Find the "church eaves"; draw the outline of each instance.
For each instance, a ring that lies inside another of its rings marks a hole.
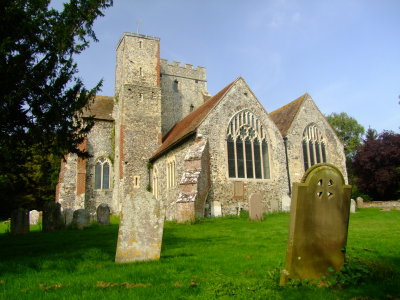
[[[310,97],[308,93],[306,93],[295,100],[284,106],[270,113],[269,112],[269,116],[276,125],[283,136],[287,136],[287,133],[296,115],[304,101],[309,97]]]
[[[205,102],[190,114],[175,124],[169,132],[163,137],[163,142],[159,148],[153,154],[150,159],[150,161],[153,161],[188,137],[195,133],[197,129],[202,122],[208,114],[218,103],[233,85],[237,82],[238,78]]]
[[[113,121],[112,115],[113,109],[113,103],[114,105],[113,97],[107,96],[96,95],[95,98],[92,103],[90,103],[88,108],[83,110],[82,117],[88,117],[93,116],[95,120],[96,119],[101,120]]]

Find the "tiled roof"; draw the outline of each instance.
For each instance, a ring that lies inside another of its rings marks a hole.
[[[91,104],[90,102],[88,109],[84,109],[82,116],[85,117],[94,116],[95,119],[105,120],[109,120],[111,121],[113,120],[112,115],[114,100],[113,102],[113,97],[96,95],[94,100]]]
[[[215,106],[219,101],[234,84],[239,79],[236,79],[211,98],[207,100],[200,106],[190,114],[175,124],[173,128],[167,133],[163,139],[163,143],[153,154],[149,160],[154,160],[179,142],[192,134],[194,134],[199,126],[208,114]]]
[[[280,131],[283,136],[286,136],[289,129],[296,115],[305,99],[306,99],[310,96],[307,93],[286,105],[270,113],[269,114],[270,117],[276,125]]]

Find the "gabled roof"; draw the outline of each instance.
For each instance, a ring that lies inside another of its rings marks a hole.
[[[113,109],[113,103],[114,105],[113,97],[107,96],[96,95],[95,98],[92,103],[90,103],[88,108],[83,110],[82,117],[85,117],[94,116],[94,119],[113,121],[112,115]]]
[[[272,120],[276,125],[280,131],[282,135],[282,136],[286,136],[289,129],[291,125],[301,106],[306,99],[310,97],[308,93],[305,93],[305,94],[295,100],[284,106],[270,113],[269,115]]]
[[[240,79],[238,78],[212,97],[204,102],[204,103],[191,113],[187,116],[175,124],[173,128],[164,136],[163,141],[161,145],[153,154],[150,159],[151,161],[157,158],[172,147],[181,141],[195,133],[199,126],[209,113],[217,104],[234,84]]]

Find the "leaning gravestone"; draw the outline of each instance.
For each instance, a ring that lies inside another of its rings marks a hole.
[[[109,225],[110,223],[110,209],[108,205],[103,203],[99,205],[96,212],[97,214],[97,222],[101,225]]]
[[[38,223],[40,214],[39,211],[35,210],[33,210],[29,212],[29,219],[30,225],[37,225]]]
[[[68,209],[64,209],[62,212],[63,219],[65,226],[68,226],[72,224],[73,219],[73,215],[74,211],[72,209],[66,208]]]
[[[164,221],[164,213],[163,208],[159,200],[156,200],[152,194],[146,191],[137,191],[134,196],[128,195],[123,202],[121,216],[121,221],[119,229],[118,238],[115,261],[117,263],[125,263],[137,261],[152,260],[157,260],[160,258]]]
[[[90,227],[91,220],[91,216],[89,212],[85,209],[79,209],[74,211],[73,216],[72,226],[78,229],[83,229],[89,227]]]
[[[250,220],[257,221],[262,221],[263,219],[263,213],[262,198],[260,194],[256,193],[250,195],[249,204],[249,216]]]
[[[59,203],[53,202],[46,202],[43,207],[42,226],[42,230],[45,232],[49,232],[56,231],[62,228],[64,224],[63,219],[61,213],[61,206]]]
[[[353,199],[351,199],[350,208],[350,213],[356,213],[356,201]]]
[[[281,284],[285,283],[290,279],[298,280],[309,279],[318,279],[327,273],[329,268],[339,271],[344,264],[345,254],[344,250],[346,245],[348,228],[351,190],[351,186],[345,184],[343,176],[337,168],[330,164],[325,163],[315,165],[306,171],[301,183],[294,183],[293,188],[289,235],[285,269],[281,275]]]
[[[15,210],[14,210],[11,215],[11,224],[10,233],[13,235],[18,235],[25,234],[29,233],[29,210],[23,208],[19,208]]]

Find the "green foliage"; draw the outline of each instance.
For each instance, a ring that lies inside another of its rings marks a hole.
[[[151,184],[147,184],[146,186],[146,190],[149,192],[153,191],[152,190],[152,188]]]
[[[329,282],[303,281],[279,287],[280,270],[283,268],[287,243],[289,214],[269,214],[263,222],[251,222],[245,217],[204,219],[196,224],[179,224],[166,221],[160,261],[152,261],[128,264],[115,264],[114,260],[118,231],[117,217],[113,217],[110,226],[96,226],[83,230],[66,229],[52,233],[32,232],[28,235],[15,237],[7,234],[0,234],[0,298],[9,299],[195,299],[323,299],[331,300],[342,299],[395,299],[400,297],[398,286],[400,279],[400,266],[397,261],[400,256],[399,237],[392,233],[400,230],[400,211],[384,212],[372,209],[363,209],[350,216],[350,222],[347,251],[349,259],[342,274],[333,274]],[[0,222],[0,233],[4,232]]]
[[[64,9],[59,11],[49,7],[50,0],[3,0],[0,5],[0,75],[2,79],[0,115],[0,190],[2,210],[2,216],[9,215],[9,210],[14,207],[25,206],[43,192],[31,191],[35,182],[42,182],[46,176],[38,176],[41,167],[33,164],[44,162],[48,166],[47,161],[53,161],[52,155],[60,157],[69,152],[86,155],[79,147],[93,123],[91,119],[80,119],[80,114],[101,87],[101,81],[92,90],[87,90],[80,79],[76,77],[77,67],[72,58],[88,47],[90,40],[98,41],[92,29],[95,18],[103,15],[102,11],[112,5],[112,0],[70,0],[64,3]],[[28,174],[31,170],[36,174]],[[42,162],[40,156],[44,157]]]
[[[363,135],[365,131],[364,127],[357,122],[354,118],[343,112],[341,113],[333,113],[325,117],[326,118],[335,131],[339,138],[344,144],[344,150],[347,158],[350,160],[354,157],[357,147],[361,145]]]

